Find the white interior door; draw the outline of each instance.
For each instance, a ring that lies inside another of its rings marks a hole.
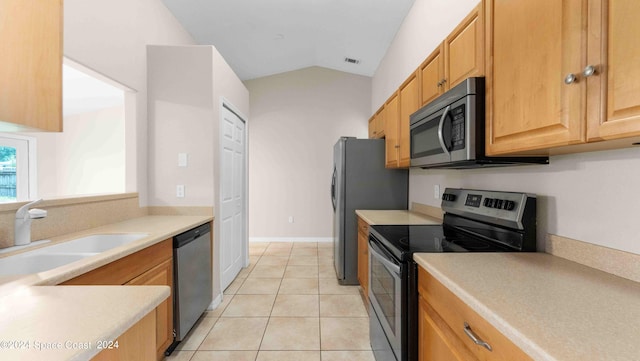
[[[216,215],[220,218],[221,281],[221,289],[224,290],[235,278],[243,266],[243,262],[246,257],[246,238],[245,221],[246,217],[245,204],[246,177],[245,162],[246,146],[245,123],[239,116],[223,105],[221,128],[221,191],[220,195],[221,205],[220,214]]]

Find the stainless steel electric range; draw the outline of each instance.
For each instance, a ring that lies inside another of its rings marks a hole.
[[[387,226],[379,225],[370,227],[369,254],[370,341],[377,361],[414,361],[418,359],[418,317],[417,264],[411,259],[414,252],[438,253],[445,252],[534,252],[536,248],[536,195],[522,193],[446,188],[441,205],[445,213],[442,225]]]

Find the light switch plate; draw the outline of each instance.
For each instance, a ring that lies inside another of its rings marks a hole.
[[[181,167],[187,167],[188,165],[188,154],[186,153],[178,153],[178,166]]]

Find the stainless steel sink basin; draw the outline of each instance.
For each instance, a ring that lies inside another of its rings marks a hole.
[[[140,239],[150,235],[146,233],[123,233],[121,234],[99,234],[91,235],[75,239],[65,242],[4,258],[0,258],[0,276],[27,274],[36,273],[49,270],[95,255]]]

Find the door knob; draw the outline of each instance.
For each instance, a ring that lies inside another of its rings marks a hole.
[[[568,85],[574,83],[578,81],[578,79],[576,75],[572,73],[569,73],[564,79],[564,83]]]
[[[583,71],[583,72],[584,77],[589,77],[595,74],[596,74],[596,67],[592,65],[587,65]]]

